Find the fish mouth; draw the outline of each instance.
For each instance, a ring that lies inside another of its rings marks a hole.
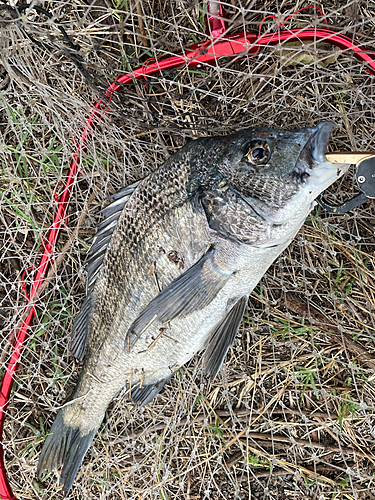
[[[312,135],[305,146],[305,148],[307,147],[310,153],[313,160],[318,163],[322,163],[327,161],[325,156],[325,152],[330,138],[331,132],[336,128],[336,124],[330,121],[325,121],[318,124],[314,131]]]
[[[326,159],[325,152],[330,139],[331,133],[337,125],[331,121],[325,121],[320,123],[311,130],[311,134],[302,150],[294,168],[294,172],[303,178],[312,175],[317,174],[319,170],[321,174],[322,169],[340,169],[346,166],[343,164],[333,164]]]

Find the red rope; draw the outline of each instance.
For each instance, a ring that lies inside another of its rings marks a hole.
[[[368,64],[370,73],[375,74],[375,52],[365,50],[350,39],[327,29],[303,29],[282,31],[261,36],[254,33],[236,34],[227,36],[225,40],[213,42],[198,43],[186,50],[183,54],[152,62],[120,77],[108,87],[105,96],[108,101],[112,100],[113,93],[121,89],[123,85],[148,76],[162,70],[180,67],[193,67],[215,63],[222,56],[243,57],[250,53],[257,53],[260,46],[272,45],[287,41],[323,40],[327,43],[337,46],[342,50],[354,55],[357,59]],[[22,348],[36,313],[33,297],[43,282],[53,257],[55,247],[67,210],[70,196],[76,179],[79,173],[80,155],[86,148],[90,138],[90,134],[102,117],[102,109],[107,112],[107,103],[100,99],[95,105],[91,112],[86,125],[81,135],[76,151],[73,155],[68,174],[62,194],[58,200],[57,211],[47,238],[43,245],[44,250],[33,281],[30,288],[30,292],[26,308],[30,306],[30,311],[17,332],[13,332],[14,336],[11,355],[0,387],[0,439],[2,439],[6,408],[8,404],[16,370],[19,365]],[[17,500],[13,494],[8,480],[4,462],[4,444],[0,440],[0,499],[5,500]]]
[[[309,5],[297,10],[291,14],[282,21],[276,25],[278,28],[283,27],[285,27],[285,23],[289,20],[294,16],[300,12],[307,9],[313,9],[319,12],[319,13],[322,17],[324,22],[328,29],[328,24],[326,19],[322,10],[319,6],[313,5]],[[276,20],[281,19],[277,16],[272,14],[265,16],[262,20],[259,26],[258,34],[258,38],[260,38],[261,34],[261,29],[265,20],[270,19],[274,19]]]

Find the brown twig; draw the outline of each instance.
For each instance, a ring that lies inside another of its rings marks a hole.
[[[333,325],[326,325],[327,320],[323,315],[310,305],[309,306],[298,297],[295,295],[289,294],[285,294],[285,299],[286,307],[293,312],[298,315],[309,320],[311,324],[319,326],[320,329],[333,337],[336,342],[356,356],[363,364],[372,369],[375,370],[375,356],[369,353],[366,349],[356,342],[351,339],[349,334],[341,331]]]
[[[270,476],[275,477],[289,475],[293,475],[295,471],[281,470],[266,470],[265,471],[263,467],[262,470],[256,471],[253,470],[251,473],[252,476],[257,478],[270,477]],[[337,473],[337,467],[326,465],[316,466],[314,470],[305,467],[305,469],[309,470],[312,475],[315,471],[319,473],[328,473],[333,471]]]
[[[0,83],[0,90],[2,90],[6,88],[10,82],[10,77],[8,73],[7,73],[3,79]]]
[[[262,448],[268,447],[272,444],[272,449],[285,449],[285,442],[290,448],[294,443],[300,447],[304,447],[320,449],[327,453],[337,453],[351,455],[355,455],[358,457],[371,459],[371,456],[355,449],[330,445],[325,445],[321,443],[294,438],[292,443],[290,438],[287,436],[281,436],[262,433],[252,433],[248,433],[247,437],[253,441],[252,446],[257,445]],[[244,456],[243,452],[239,452],[234,455],[226,462],[226,466],[229,468],[237,464]]]
[[[143,12],[141,0],[136,0],[136,9],[138,17],[138,26],[139,34],[137,38],[138,38],[138,42],[145,47],[149,46],[147,37],[144,26],[144,14]]]
[[[218,410],[213,412],[212,416],[222,419],[229,418],[234,414],[239,421],[247,420],[252,414],[258,415],[264,412],[263,410],[233,409],[232,411],[224,410]],[[112,444],[117,444],[128,440],[137,438],[146,432],[149,434],[155,432],[166,429],[166,425],[163,423],[152,426],[146,429],[142,429],[141,431],[132,433],[125,437],[116,439]],[[303,415],[309,417],[319,417],[334,420],[338,417],[335,413],[330,415],[320,412],[310,412],[308,413],[304,412]],[[276,409],[272,410],[271,414],[287,414],[301,416],[301,412],[287,408],[282,409]],[[207,417],[207,415],[203,414],[189,419],[191,423],[202,423]],[[184,425],[188,422],[188,418],[183,418],[174,427],[180,427]]]

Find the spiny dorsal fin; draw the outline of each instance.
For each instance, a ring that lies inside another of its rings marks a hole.
[[[141,181],[137,181],[129,186],[120,190],[110,197],[113,201],[101,211],[105,218],[97,227],[97,233],[93,239],[91,248],[86,259],[87,271],[86,298],[73,324],[72,333],[71,351],[75,357],[81,360],[83,356],[86,347],[89,328],[92,292],[97,278],[110,240],[119,218],[128,200]]]
[[[97,232],[94,238],[86,260],[88,277],[87,278],[87,295],[91,292],[94,285],[108,245],[119,218],[128,200],[141,181],[140,180],[127,187],[122,189],[111,196],[112,202],[101,211],[105,218],[97,227]]]

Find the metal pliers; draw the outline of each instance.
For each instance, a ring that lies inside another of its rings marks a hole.
[[[339,163],[356,164],[357,169],[356,174],[356,181],[361,193],[355,196],[349,200],[339,205],[331,205],[325,201],[322,194],[317,198],[318,203],[327,211],[331,213],[340,214],[345,213],[357,207],[371,199],[375,199],[375,152],[344,152],[342,153],[330,153],[326,154],[326,159],[332,163]]]

